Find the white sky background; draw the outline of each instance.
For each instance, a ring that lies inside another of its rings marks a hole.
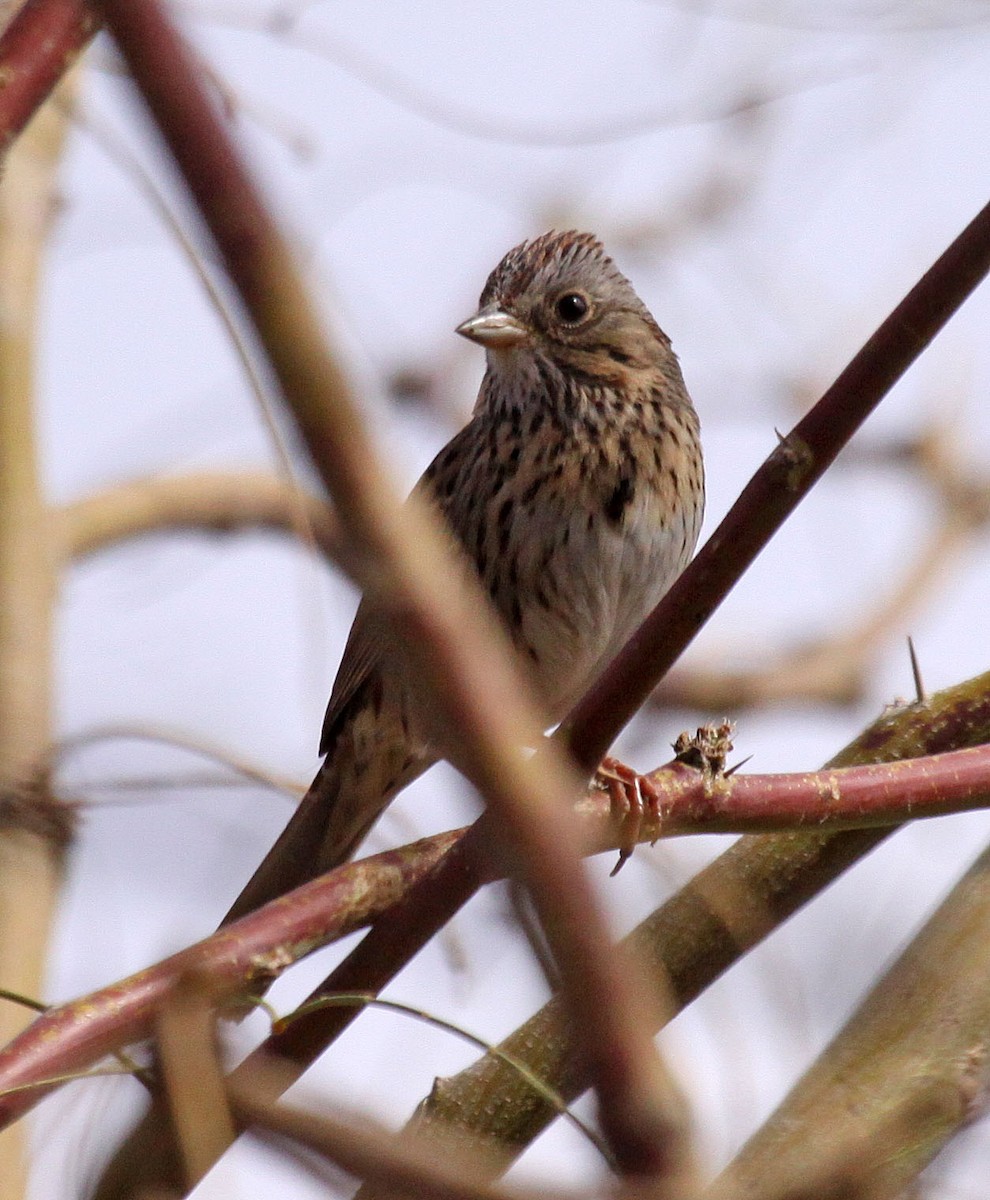
[[[984,3],[906,4],[700,3],[431,3],[299,3],[296,31],[276,37],[262,28],[271,3],[190,4],[201,45],[233,94],[239,133],[297,243],[385,450],[407,488],[470,408],[483,356],[450,332],[471,311],[488,271],[511,245],[552,225],[587,227],[600,235],[674,341],[703,423],[709,476],[709,531],[774,443],[988,197],[990,23]],[[114,722],[185,731],[305,783],[313,772],[321,717],[355,602],[351,588],[318,563],[273,537],[152,538],[85,562],[66,579],[60,627],[58,725],[65,736]],[[128,176],[82,131],[73,136],[63,178],[65,201],[50,253],[40,371],[46,479],[58,502],[145,473],[272,464],[271,445],[235,358],[184,257]],[[714,1170],[756,1127],[986,840],[990,820],[976,814],[905,830],[709,991],[661,1040],[695,1106],[701,1151]],[[118,801],[87,814],[72,861],[46,999],[62,1000],[138,969],[210,931],[289,814],[286,801],[249,786],[110,794],[93,790],[103,778],[199,770],[200,761],[162,747],[120,742],[70,758],[62,776],[69,791]],[[897,470],[858,460],[823,482],[697,641],[694,660],[740,663],[849,624],[893,587],[933,514],[929,496]],[[736,748],[759,771],[816,767],[892,698],[912,691],[903,636],[913,632],[930,689],[956,682],[988,667],[986,541],[978,541],[906,626],[877,648],[869,700],[855,710],[775,709],[741,716]],[[495,890],[473,902],[446,940],[426,950],[388,992],[497,1040],[540,1004],[544,990]],[[960,452],[986,471],[989,289],[983,288],[866,427],[860,445],[880,448],[940,421],[959,431]],[[433,1080],[473,1060],[473,1050],[396,1015],[366,1014],[306,1081],[399,1124]],[[140,1088],[127,1082],[69,1087],[39,1110],[36,1200],[80,1189]],[[640,850],[618,880],[605,882],[610,860],[593,865],[619,931],[629,928],[724,840]],[[464,821],[476,810],[450,771],[438,767],[400,800],[374,837],[376,847]],[[199,1189],[204,1198],[324,1195],[291,1169],[244,1144]],[[102,43],[84,82],[84,111],[135,147],[160,180],[168,179]],[[598,1168],[576,1133],[557,1128],[524,1160],[523,1177],[585,1183]],[[635,723],[621,748],[642,769],[666,760],[673,736],[702,718],[682,711]],[[975,1197],[989,1143],[979,1127],[933,1169],[932,1179]],[[386,382],[399,369],[433,378],[437,410],[393,403]],[[272,996],[284,1011],[325,973],[337,950],[298,970]],[[733,120],[718,117],[765,95],[778,98]],[[701,202],[718,188],[724,204],[709,218]],[[582,145],[581,132],[616,134]]]

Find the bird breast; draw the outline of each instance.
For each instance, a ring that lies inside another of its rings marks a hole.
[[[703,483],[676,465],[677,444],[665,442],[665,453],[656,457],[648,445],[639,453],[602,453],[600,441],[581,455],[568,454],[561,471],[544,485],[539,503],[518,513],[505,554],[491,558],[489,588],[534,679],[552,720],[560,719],[610,661],[669,588],[692,554],[702,517]]]

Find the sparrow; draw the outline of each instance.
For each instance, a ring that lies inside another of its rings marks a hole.
[[[550,231],[509,251],[487,279],[476,313],[455,330],[485,349],[486,368],[471,419],[436,456],[414,490],[432,504],[474,566],[552,723],[566,714],[667,591],[692,556],[701,525],[705,493],[699,423],[669,339],[593,234]],[[384,638],[373,606],[365,599],[359,606],[330,696],[319,747],[325,761],[289,823],[227,915],[229,922],[349,859],[394,796],[441,756]]]

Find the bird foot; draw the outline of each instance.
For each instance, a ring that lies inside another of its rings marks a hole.
[[[614,877],[632,854],[639,838],[645,816],[649,814],[654,819],[659,819],[660,797],[649,778],[638,773],[618,759],[608,756],[600,764],[595,774],[595,784],[609,794],[612,816],[620,821],[622,834],[618,860],[609,877]]]

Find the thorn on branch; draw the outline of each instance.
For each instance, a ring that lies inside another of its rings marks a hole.
[[[988,1079],[988,1053],[986,1044],[979,1043],[972,1046],[958,1061],[960,1094],[965,1106],[965,1124],[971,1124],[985,1116],[990,1105],[990,1079]]]
[[[778,445],[771,458],[777,466],[782,467],[786,486],[789,491],[797,492],[802,490],[806,478],[814,469],[815,459],[811,447],[793,431],[783,435],[775,429]]]
[[[920,670],[920,666],[912,636],[908,636],[907,641],[910,661],[915,688],[916,702],[920,706],[926,704],[928,698]]]
[[[748,755],[733,765],[732,767],[725,770],[724,775],[725,779],[731,777],[744,767],[753,757],[753,755]]]

